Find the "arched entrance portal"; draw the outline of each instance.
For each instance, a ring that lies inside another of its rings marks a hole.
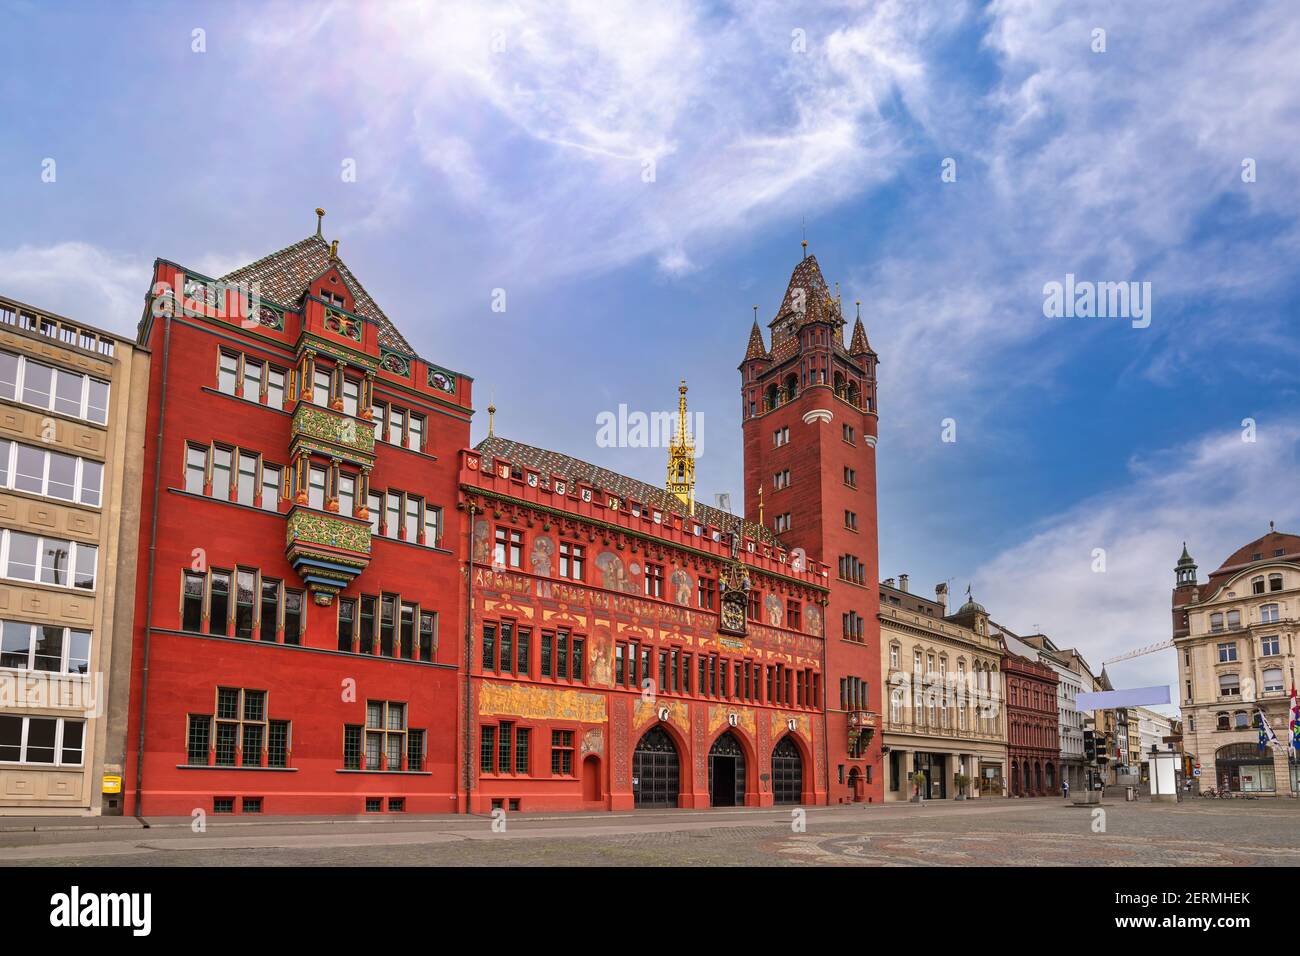
[[[775,805],[791,805],[801,803],[802,796],[803,763],[798,747],[790,737],[786,736],[777,743],[772,754],[772,788]]]
[[[858,768],[854,767],[850,769],[848,776],[848,785],[851,802],[861,802],[863,798],[862,791],[862,777]]]
[[[735,736],[729,731],[720,736],[710,749],[708,761],[710,804],[714,807],[744,806],[746,787],[746,765],[744,752]]]
[[[600,761],[595,755],[589,755],[583,760],[582,775],[583,798],[586,803],[600,802],[601,798]]]
[[[633,755],[633,784],[634,804],[635,808],[676,808],[678,804],[679,782],[679,759],[677,750],[668,734],[661,727],[653,727],[645,733],[637,745]]]

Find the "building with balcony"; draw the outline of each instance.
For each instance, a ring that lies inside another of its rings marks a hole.
[[[925,775],[920,792],[925,799],[948,799],[961,795],[954,779],[960,774],[969,779],[964,792],[969,797],[1004,796],[1008,773],[1000,643],[990,631],[987,612],[971,599],[952,616],[946,614],[947,584],[938,585],[934,600],[910,592],[907,574],[899,577],[897,586],[892,578],[880,584],[882,673],[889,696],[884,721],[885,801],[908,800],[916,792],[915,773]]]
[[[216,280],[169,260],[156,261],[138,340],[156,356],[142,402],[148,414],[139,541],[140,585],[136,602],[127,810],[148,815],[415,812],[464,811],[457,731],[464,694],[459,669],[465,587],[453,529],[460,450],[469,443],[471,379],[419,356],[320,233],[316,234]]]
[[[1269,532],[1235,551],[1204,581],[1197,581],[1197,566],[1185,546],[1176,566],[1172,603],[1173,638],[1178,661],[1184,751],[1202,768],[1199,785],[1264,795],[1287,794],[1300,790],[1300,778],[1285,749],[1261,751],[1258,746],[1257,713],[1262,712],[1284,746],[1287,740],[1289,693],[1294,681],[1297,623],[1300,618],[1300,536],[1278,532],[1270,527]]]
[[[1006,685],[1006,730],[1009,767],[1009,795],[1019,797],[1056,796],[1060,792],[1061,780],[1060,722],[1058,703],[1060,677],[1054,668],[1040,659],[1039,649],[1025,642],[1002,625],[993,624],[992,628],[1004,648],[1002,663]]]
[[[126,339],[13,300],[0,297],[0,814],[121,814],[132,610],[136,575],[141,471],[138,451],[144,440],[144,389],[150,370],[150,354]]]

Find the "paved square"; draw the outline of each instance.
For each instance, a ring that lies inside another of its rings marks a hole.
[[[1103,805],[1101,814],[1057,800],[993,800],[881,806],[843,806],[809,809],[804,832],[794,832],[792,809],[641,812],[603,815],[507,816],[505,832],[495,832],[487,817],[402,818],[393,816],[314,822],[209,817],[206,833],[192,833],[189,820],[155,821],[150,830],[124,825],[95,828],[92,820],[78,825],[47,819],[40,830],[0,819],[0,862],[7,865],[236,866],[446,865],[451,866],[569,865],[1008,866],[1076,865],[1089,866],[1300,866],[1300,803],[1288,799],[1214,801],[1195,798],[1178,806],[1120,802]]]

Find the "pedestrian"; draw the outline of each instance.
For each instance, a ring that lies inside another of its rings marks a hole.
[[[1068,779],[1062,779],[1063,798],[1067,800],[1069,799],[1069,792],[1070,788]]]

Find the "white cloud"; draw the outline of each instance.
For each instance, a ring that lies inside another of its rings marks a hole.
[[[1171,631],[1170,598],[1175,564],[1184,541],[1199,564],[1202,581],[1234,551],[1267,531],[1270,520],[1282,531],[1300,532],[1300,502],[1294,494],[1295,481],[1284,480],[1300,467],[1300,419],[1260,422],[1256,443],[1243,442],[1240,432],[1227,430],[1131,462],[1129,483],[1116,491],[1090,499],[1044,522],[1023,542],[999,554],[974,573],[975,593],[995,618],[1019,634],[1042,630],[1060,647],[1078,647],[1097,674],[1104,660],[1169,638]],[[1110,671],[1116,687],[1174,684],[1173,700],[1178,700],[1176,659],[1171,649],[1113,665]],[[1093,572],[1095,548],[1105,549],[1105,573]]]
[[[24,245],[0,250],[0,286],[7,295],[35,307],[63,315],[73,320],[131,337],[141,315],[151,273],[151,262],[140,256],[116,254],[85,242],[69,241],[47,246]]]

